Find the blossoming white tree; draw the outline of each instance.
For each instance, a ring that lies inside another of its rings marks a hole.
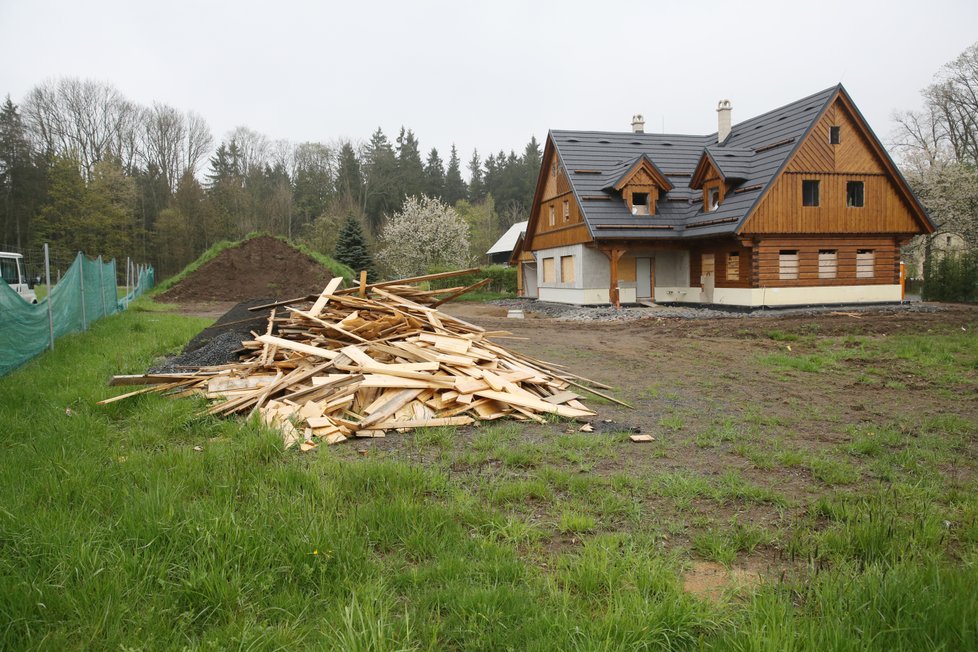
[[[469,256],[469,227],[455,210],[435,198],[423,196],[417,197],[407,197],[400,211],[390,217],[381,234],[381,249],[377,257],[392,275],[401,278],[425,274],[433,266],[460,268],[467,265]]]

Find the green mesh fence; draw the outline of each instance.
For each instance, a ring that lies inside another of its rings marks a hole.
[[[45,298],[35,304],[30,304],[4,282],[0,281],[0,375],[4,375],[50,347],[48,308],[50,302],[54,338],[86,329],[90,324],[103,317],[125,309],[132,300],[152,288],[154,281],[154,271],[150,266],[140,271],[137,284],[131,293],[121,299],[117,298],[116,265],[114,260],[107,263],[88,259],[80,252],[74,262]]]

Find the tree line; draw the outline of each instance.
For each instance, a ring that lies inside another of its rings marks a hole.
[[[958,236],[970,250],[978,248],[978,43],[975,43],[938,71],[932,84],[921,91],[923,106],[919,109],[899,113],[895,116],[897,127],[890,144],[897,155],[904,175],[928,211],[937,228],[934,234],[920,240],[914,246],[929,249],[950,236]]]
[[[334,254],[338,235],[351,216],[363,228],[368,248],[373,246],[391,217],[401,209],[408,197],[432,197],[454,208],[469,227],[469,260],[475,263],[508,226],[527,218],[541,159],[541,147],[534,136],[521,153],[500,151],[483,158],[476,149],[464,164],[454,144],[446,158],[435,148],[425,151],[413,130],[402,127],[393,142],[379,127],[366,141],[345,140],[291,143],[239,126],[217,143],[203,117],[158,102],[146,108],[130,101],[109,84],[69,78],[37,85],[16,105],[9,96],[0,108],[0,218],[2,246],[25,251],[48,241],[55,256],[68,259],[78,250],[110,257],[132,256],[155,264],[162,277],[177,271],[214,243],[261,231],[297,239],[326,254]]]

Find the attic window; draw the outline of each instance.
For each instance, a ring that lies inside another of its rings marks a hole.
[[[632,193],[632,207],[631,211],[633,215],[649,215],[649,193],[640,192]]]
[[[836,145],[841,143],[841,128],[838,126],[830,126],[830,144]]]
[[[718,209],[720,202],[720,192],[719,188],[711,188],[709,191],[707,204],[706,209],[708,212],[712,212]]]
[[[819,207],[819,180],[803,180],[802,184],[803,206],[810,207]]]

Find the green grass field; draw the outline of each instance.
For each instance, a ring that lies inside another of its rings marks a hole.
[[[963,650],[978,647],[978,496],[974,477],[955,471],[959,458],[973,450],[977,424],[952,418],[920,424],[911,438],[892,424],[854,425],[844,455],[869,462],[880,480],[870,491],[827,490],[777,542],[787,572],[753,587],[727,590],[717,601],[696,597],[683,589],[682,572],[697,558],[728,564],[744,551],[772,543],[768,531],[739,520],[708,523],[685,550],[663,545],[697,501],[791,508],[779,492],[753,485],[735,473],[709,477],[692,472],[589,474],[627,435],[569,435],[561,441],[525,441],[519,424],[501,422],[484,426],[461,447],[453,431],[441,429],[403,435],[404,456],[357,456],[354,443],[304,455],[282,451],[280,436],[252,422],[196,417],[202,402],[145,396],[102,407],[94,403],[119,391],[105,387],[111,374],[140,373],[156,357],[179,350],[206,322],[173,314],[143,298],[124,313],[106,318],[0,381],[0,649],[58,649],[617,650]],[[963,346],[960,337],[936,336],[922,340],[894,340],[892,353],[931,374],[974,375],[974,356],[949,355]],[[797,459],[831,483],[848,481],[854,470],[834,457]],[[744,436],[728,420],[696,440],[704,449]],[[841,351],[825,350],[798,368],[814,376],[840,358]],[[785,464],[790,451],[754,450],[744,439],[744,454]],[[671,507],[661,516],[642,506],[654,499]],[[780,368],[786,361],[771,356],[757,363]],[[473,471],[489,465],[505,470],[492,476]],[[663,428],[684,428],[680,417],[669,417]]]

